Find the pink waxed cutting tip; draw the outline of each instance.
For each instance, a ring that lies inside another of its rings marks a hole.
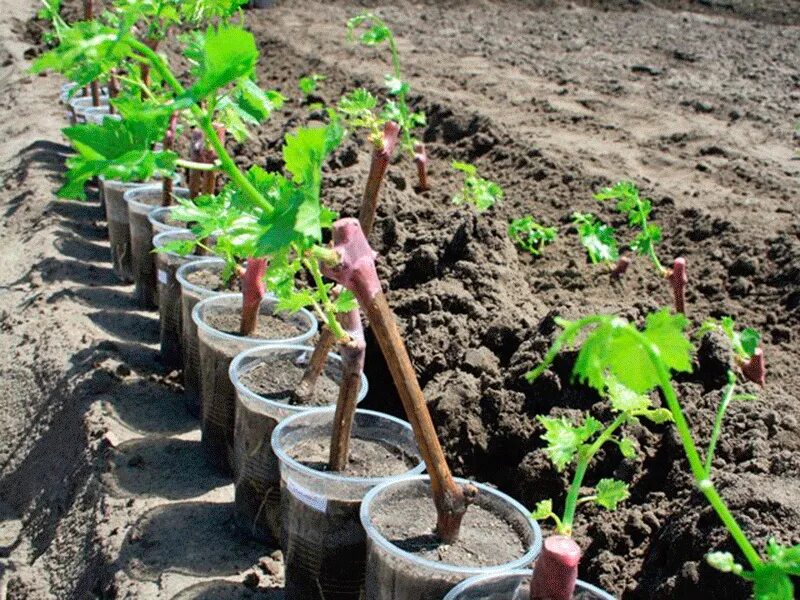
[[[571,537],[560,535],[549,536],[545,541],[542,552],[535,564],[530,587],[530,600],[571,600],[573,595],[577,580],[578,568],[582,553],[580,547]]]

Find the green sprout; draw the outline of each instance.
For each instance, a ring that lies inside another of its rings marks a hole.
[[[503,199],[504,193],[502,189],[498,184],[487,179],[482,178],[477,175],[477,168],[473,165],[461,162],[455,161],[451,164],[453,168],[464,173],[464,180],[462,190],[452,198],[452,202],[457,205],[470,204],[480,213],[484,212]]]
[[[311,74],[300,78],[297,85],[306,98],[317,91],[319,84],[327,79],[326,76],[315,73]]]
[[[619,259],[619,255],[614,228],[605,224],[594,215],[576,212],[571,215],[573,223],[578,233],[581,243],[586,250],[592,264],[603,263],[616,263]]]
[[[750,399],[750,395],[736,396],[731,382],[724,393],[723,404],[718,411],[706,460],[702,459],[672,384],[672,372],[691,372],[693,345],[685,333],[689,321],[681,314],[671,314],[665,309],[648,315],[642,330],[622,318],[612,315],[594,315],[574,321],[559,319],[558,323],[562,330],[540,365],[525,376],[532,382],[549,367],[562,348],[580,348],[573,371],[573,378],[603,393],[610,375],[635,394],[648,394],[657,388],[662,393],[677,430],[697,486],[729,532],[747,561],[749,569],[737,563],[732,555],[718,552],[709,554],[707,559],[711,565],[753,582],[756,600],[792,600],[794,595],[791,577],[800,575],[800,545],[787,548],[770,539],[763,557],[756,551],[716,488],[710,472],[713,455],[721,429],[724,409],[734,399]]]
[[[546,227],[536,222],[531,215],[527,215],[511,222],[508,227],[508,234],[510,238],[514,243],[534,256],[540,256],[544,246],[554,242],[557,236],[557,229],[553,227]]]
[[[404,79],[396,40],[392,31],[382,18],[370,12],[364,12],[348,20],[347,25],[347,37],[349,41],[357,41],[363,45],[374,48],[386,42],[391,55],[392,73],[385,75],[385,85],[387,92],[393,99],[386,102],[383,108],[381,116],[384,121],[394,121],[401,127],[401,146],[414,157],[417,141],[413,136],[413,130],[426,124],[425,113],[412,111],[407,102],[407,97],[410,90],[410,84]]]
[[[575,470],[572,482],[569,488],[562,518],[553,513],[553,504],[551,500],[539,502],[532,516],[538,520],[551,518],[555,521],[557,534],[571,535],[577,506],[587,503],[593,503],[611,511],[616,510],[618,504],[630,496],[628,485],[622,481],[606,478],[600,480],[591,494],[587,496],[580,495],[587,470],[598,451],[606,444],[616,444],[625,458],[630,459],[636,456],[636,444],[632,439],[618,434],[625,425],[644,418],[658,424],[672,420],[669,410],[654,407],[648,395],[637,393],[627,388],[612,376],[607,375],[603,393],[610,403],[611,409],[616,415],[613,421],[606,425],[591,416],[585,417],[580,425],[575,425],[565,417],[557,418],[542,416],[537,417],[546,429],[542,439],[548,443],[545,452],[559,472],[563,472],[566,467],[575,464]]]
[[[662,240],[662,232],[659,226],[647,223],[652,209],[652,204],[649,199],[640,197],[639,191],[636,185],[628,181],[622,181],[612,187],[603,189],[594,196],[598,201],[617,200],[616,210],[627,215],[630,226],[640,228],[640,231],[630,245],[631,249],[638,255],[649,257],[660,275],[664,276],[668,275],[668,271],[661,263],[655,251],[655,246]]]

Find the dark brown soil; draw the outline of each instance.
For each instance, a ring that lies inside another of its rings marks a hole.
[[[344,20],[366,7],[383,15],[396,31],[414,105],[427,111],[429,124],[421,132],[431,155],[433,192],[415,195],[413,164],[405,157],[393,163],[382,193],[373,241],[389,300],[397,314],[451,464],[457,472],[493,482],[528,506],[552,496],[559,510],[567,483],[543,457],[537,414],[605,416],[605,405],[586,389],[569,383],[570,355],[533,387],[520,376],[540,359],[553,336],[552,313],[572,318],[599,310],[637,318],[670,301],[668,289],[643,260],[636,260],[623,281],[612,286],[606,271],[588,265],[569,223],[572,211],[593,211],[632,237],[611,207],[594,202],[591,192],[620,178],[633,178],[654,201],[653,221],[665,230],[659,251],[666,262],[681,254],[689,260],[689,314],[695,326],[709,315],[729,314],[763,332],[769,373],[759,401],[732,405],[715,465],[720,491],[758,549],[774,534],[782,544],[800,543],[800,406],[799,402],[800,246],[797,140],[793,138],[800,97],[800,8],[795,1],[616,0],[568,2],[308,1],[247,14],[263,54],[258,81],[293,98],[246,146],[230,143],[240,164],[280,168],[283,134],[315,119],[298,100],[297,78],[314,71],[328,76],[318,94],[328,103],[359,84],[379,92],[388,63],[385,52],[344,45]],[[142,510],[119,503],[101,533],[90,524],[107,520],[106,497],[92,482],[102,460],[76,473],[63,471],[65,445],[78,464],[92,454],[83,445],[83,405],[61,390],[95,371],[97,351],[145,381],[158,375],[141,340],[141,318],[113,307],[117,338],[83,316],[105,309],[82,289],[101,281],[105,267],[92,269],[45,246],[29,235],[57,219],[44,201],[60,182],[49,161],[61,168],[63,147],[39,141],[25,156],[25,168],[5,180],[6,237],[20,265],[4,271],[9,297],[18,303],[0,331],[8,346],[8,398],[21,399],[7,410],[9,464],[0,495],[21,517],[22,544],[10,551],[18,566],[9,598],[38,598],[36,581],[59,597],[78,597],[94,589],[142,598],[153,591],[118,571],[114,530],[124,531]],[[736,550],[729,537],[693,486],[673,428],[642,425],[633,432],[642,449],[635,460],[625,460],[612,448],[597,459],[586,483],[614,475],[632,483],[632,497],[613,514],[582,506],[574,533],[585,551],[580,576],[626,600],[750,598],[750,585],[708,568],[703,557],[710,550]],[[325,168],[325,200],[347,217],[355,215],[370,158],[366,141],[351,137]],[[696,373],[680,378],[679,391],[695,434],[705,444],[721,392],[720,355],[703,350]],[[481,216],[449,203],[460,182],[448,166],[453,159],[475,162],[481,173],[505,186],[506,201]],[[507,221],[527,213],[559,230],[559,238],[537,260],[515,249],[506,236]],[[402,411],[373,339],[368,339],[369,406],[398,414]],[[65,230],[85,242],[98,228],[62,208]],[[25,110],[15,95],[54,81],[27,77],[21,71],[5,107]],[[10,119],[3,126],[15,157],[29,134]],[[113,381],[111,398],[126,398],[125,385]],[[99,556],[84,540],[98,541],[109,555]],[[42,492],[41,473],[53,484]],[[101,436],[107,420],[93,423]],[[26,28],[38,37],[40,25]]]
[[[400,453],[398,449],[381,442],[354,437],[351,441],[347,467],[344,471],[337,474],[349,477],[388,477],[402,474],[413,468],[416,464],[414,458]],[[313,469],[320,471],[328,471],[328,462],[330,450],[330,438],[318,437],[305,440],[292,448],[289,453],[292,458]]]
[[[296,321],[280,316],[260,314],[258,318],[256,330],[246,337],[260,338],[272,340],[279,339],[288,339],[300,335],[303,331]],[[208,315],[207,323],[218,331],[232,335],[239,335],[240,315],[235,313],[215,313]]]
[[[299,365],[288,359],[258,365],[246,371],[240,378],[242,383],[249,389],[259,395],[278,402],[292,402],[294,389],[304,373],[305,369],[304,365]],[[323,406],[335,403],[338,396],[338,384],[323,372],[318,379],[313,396],[308,404],[310,406]]]
[[[219,271],[207,269],[202,269],[191,272],[187,275],[186,280],[195,285],[207,290],[215,292],[241,292],[240,280],[237,278],[229,284],[223,280]]]
[[[450,545],[444,545],[432,531],[431,525],[436,523],[436,511],[430,497],[402,497],[394,502],[390,500],[382,504],[379,511],[372,515],[374,524],[384,537],[403,550],[428,560],[466,567],[485,567],[503,564],[519,558],[527,551],[514,528],[502,518],[478,505],[470,506],[463,520],[458,541]]]

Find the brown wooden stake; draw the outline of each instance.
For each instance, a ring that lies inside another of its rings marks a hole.
[[[110,99],[116,98],[119,94],[120,89],[116,75],[113,72],[110,76],[108,84],[108,94]],[[109,101],[109,114],[116,114],[116,109],[113,104]]]
[[[204,148],[204,140],[202,132],[194,128],[191,133],[190,146],[189,154],[191,162],[201,162]],[[189,196],[193,199],[200,195],[203,183],[200,171],[195,169],[188,169],[188,182]]]
[[[334,248],[340,256],[340,264],[325,269],[325,274],[354,293],[366,314],[390,371],[429,474],[437,513],[436,533],[447,544],[457,539],[462,518],[475,492],[474,488],[463,489],[455,483],[440,444],[418,380],[404,343],[397,327],[395,318],[382,291],[375,267],[374,254],[356,219],[341,219],[334,224],[333,231]]]
[[[354,418],[364,365],[366,347],[361,320],[360,310],[356,308],[346,313],[341,313],[338,317],[341,324],[351,339],[340,346],[340,353],[342,360],[342,374],[333,425],[328,470],[341,472],[345,470],[348,463],[350,443]]]
[[[92,81],[89,86],[92,100],[92,105],[96,107],[100,106],[100,89],[97,81]],[[84,12],[84,20],[89,21],[93,20],[94,16],[94,11],[93,0],[84,0],[83,4]]]
[[[150,65],[144,62],[141,67],[141,77],[142,81],[145,86],[149,87],[151,82]],[[159,40],[150,38],[143,41],[151,50],[156,51],[159,44]],[[146,94],[144,90],[142,90],[142,97],[143,101],[146,98]]]

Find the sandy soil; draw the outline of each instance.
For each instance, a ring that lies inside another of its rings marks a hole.
[[[491,481],[530,505],[543,496],[563,494],[562,482],[540,455],[535,414],[591,409],[596,399],[565,381],[565,365],[539,387],[525,386],[518,377],[538,359],[551,334],[546,317],[552,310],[570,317],[594,310],[617,310],[634,318],[668,300],[668,292],[640,260],[617,288],[586,262],[567,221],[571,211],[594,209],[590,191],[620,177],[635,178],[655,201],[654,219],[665,227],[664,256],[686,255],[693,283],[688,302],[693,318],[729,313],[765,332],[771,380],[758,403],[733,407],[727,423],[740,439],[725,441],[719,450],[720,482],[744,526],[760,543],[772,532],[784,543],[800,543],[800,413],[797,368],[800,321],[800,201],[793,125],[800,116],[800,2],[702,1],[527,3],[523,2],[287,2],[248,17],[263,49],[262,80],[296,99],[258,134],[239,160],[281,167],[277,151],[283,133],[309,118],[297,99],[296,78],[313,71],[329,76],[320,93],[328,101],[357,84],[377,88],[386,68],[380,54],[343,45],[345,19],[364,6],[375,7],[395,27],[416,100],[427,112],[434,192],[416,196],[412,166],[406,158],[391,170],[375,234],[391,301],[409,335],[409,346],[452,462],[458,471]],[[67,150],[57,130],[65,122],[56,101],[59,79],[25,75],[27,60],[36,50],[29,3],[5,0],[0,14],[1,158],[0,220],[7,259],[0,263],[0,377],[4,385],[0,409],[0,598],[279,598],[282,569],[279,556],[239,535],[232,522],[233,486],[203,465],[196,422],[184,411],[179,373],[167,373],[158,360],[156,314],[136,311],[131,288],[114,282],[99,206],[53,201]],[[641,427],[642,458],[632,462],[608,452],[596,469],[597,478],[615,473],[633,481],[634,496],[612,516],[585,513],[576,533],[587,549],[582,575],[625,598],[746,598],[742,585],[705,567],[702,554],[725,545],[727,538],[692,490],[672,431]],[[448,202],[459,181],[446,167],[451,159],[470,160],[506,187],[507,202],[479,219]],[[352,214],[365,176],[369,152],[361,141],[351,141],[329,165],[326,192],[333,203]],[[537,261],[518,252],[505,237],[506,221],[527,212],[560,229],[560,239]],[[702,437],[721,387],[705,369],[680,383],[694,425]],[[380,358],[373,351],[368,362],[371,390],[368,406],[399,412]]]

